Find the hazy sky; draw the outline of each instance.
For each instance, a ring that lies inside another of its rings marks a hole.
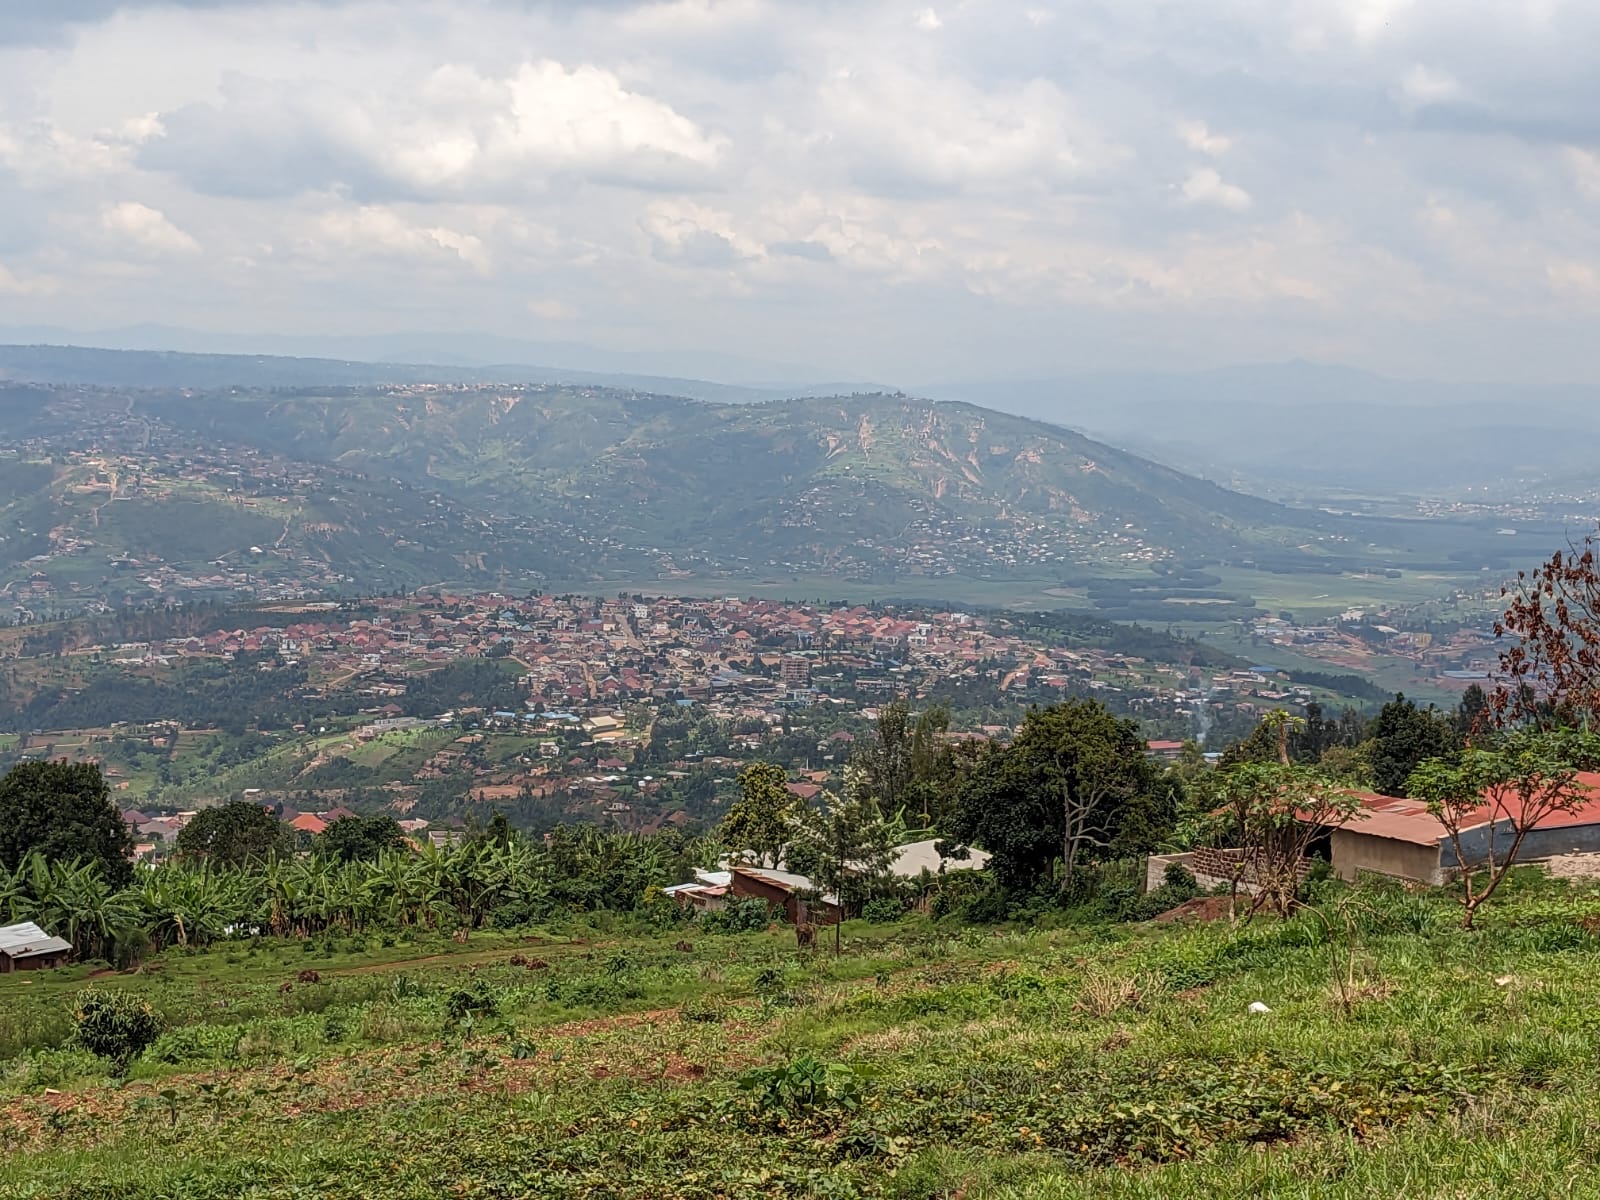
[[[533,0],[188,0],[4,0],[0,5],[0,324],[63,324],[80,330],[143,322],[284,333],[464,330],[637,349],[691,347],[893,382],[1093,366],[1178,366],[1305,357],[1439,377],[1589,379],[1600,362],[1600,71],[1600,5],[1591,0],[1191,0],[1070,3],[688,0],[669,3]]]

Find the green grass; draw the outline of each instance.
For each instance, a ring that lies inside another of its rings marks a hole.
[[[921,921],[847,928],[845,955],[800,956],[786,931],[723,938],[688,929],[647,936],[630,926],[476,934],[463,946],[436,934],[414,943],[237,943],[164,958],[155,972],[94,981],[144,994],[168,1020],[168,1031],[119,1084],[85,1053],[67,1048],[67,1003],[88,969],[0,978],[0,1184],[0,1196],[147,1197],[170,1196],[1053,1197],[1589,1195],[1600,1128],[1600,943],[1581,921],[1600,910],[1600,894],[1521,877],[1478,934],[1461,933],[1448,899],[1379,889],[1359,898],[1353,990],[1342,1000],[1324,927],[1310,917],[1247,926],[973,929]],[[495,1004],[468,1024],[449,1021],[452,994],[465,991]]]

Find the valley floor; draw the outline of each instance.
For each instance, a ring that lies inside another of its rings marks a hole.
[[[703,937],[691,927],[644,935],[635,927],[475,933],[464,946],[439,935],[229,945],[165,956],[140,975],[113,976],[84,967],[0,979],[0,1196],[9,1197],[835,1197],[1347,1197],[1582,1196],[1600,1193],[1600,940],[1592,933],[1600,892],[1526,874],[1476,933],[1461,933],[1447,898],[1392,890],[1328,891],[1317,913],[1244,925],[997,929],[925,923],[846,927],[844,954],[796,952],[792,931]],[[118,1084],[85,1052],[67,1048],[69,999],[86,983],[140,992],[167,1018],[167,1030]]]

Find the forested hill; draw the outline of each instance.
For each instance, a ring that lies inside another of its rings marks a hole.
[[[1403,544],[1349,519],[1244,496],[1056,426],[975,407],[882,393],[720,404],[651,393],[574,385],[408,384],[266,389],[139,389],[0,383],[0,563],[19,584],[37,569],[57,596],[63,574],[80,596],[101,592],[122,573],[165,595],[214,577],[235,591],[350,592],[438,583],[519,587],[545,580],[581,585],[687,578],[908,584],[907,594],[940,596],[942,580],[1022,580],[1127,590],[1225,562],[1289,571],[1362,569],[1385,565]],[[1411,521],[1403,538],[1439,537]],[[1126,607],[1130,597],[1105,596],[1101,607]],[[1218,603],[1193,586],[1188,603]]]

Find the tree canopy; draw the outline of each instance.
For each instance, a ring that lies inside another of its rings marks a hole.
[[[51,862],[91,861],[97,864],[104,878],[113,885],[126,884],[132,877],[132,838],[112,800],[109,789],[97,765],[53,761],[20,763],[0,778],[0,864],[13,871],[35,851]]]
[[[345,816],[331,823],[316,839],[316,850],[323,857],[340,863],[376,861],[386,850],[402,848],[405,844],[404,833],[393,818],[384,815],[364,816]]]
[[[276,816],[261,805],[238,801],[200,810],[178,834],[175,847],[179,856],[192,861],[206,861],[219,866],[241,866],[260,861],[292,849],[292,842]]]
[[[1068,889],[1077,863],[1088,853],[1130,854],[1151,848],[1173,819],[1167,801],[1159,797],[1158,772],[1145,753],[1144,739],[1137,723],[1115,717],[1096,701],[1076,699],[1030,712],[1012,745],[992,748],[963,782],[946,830],[954,840],[987,849],[998,881],[1009,891],[1032,891],[1051,878],[1056,864],[1060,863],[1059,887]]]
[[[732,803],[719,827],[720,840],[737,856],[753,858],[757,865],[778,866],[791,835],[798,807],[797,797],[788,790],[786,775],[782,768],[770,763],[756,761],[738,775],[740,794]]]
[[[1383,795],[1407,796],[1407,781],[1419,764],[1426,760],[1451,755],[1459,746],[1454,722],[1432,708],[1422,709],[1402,694],[1396,694],[1395,699],[1384,705],[1373,723],[1368,757],[1374,789]]]

